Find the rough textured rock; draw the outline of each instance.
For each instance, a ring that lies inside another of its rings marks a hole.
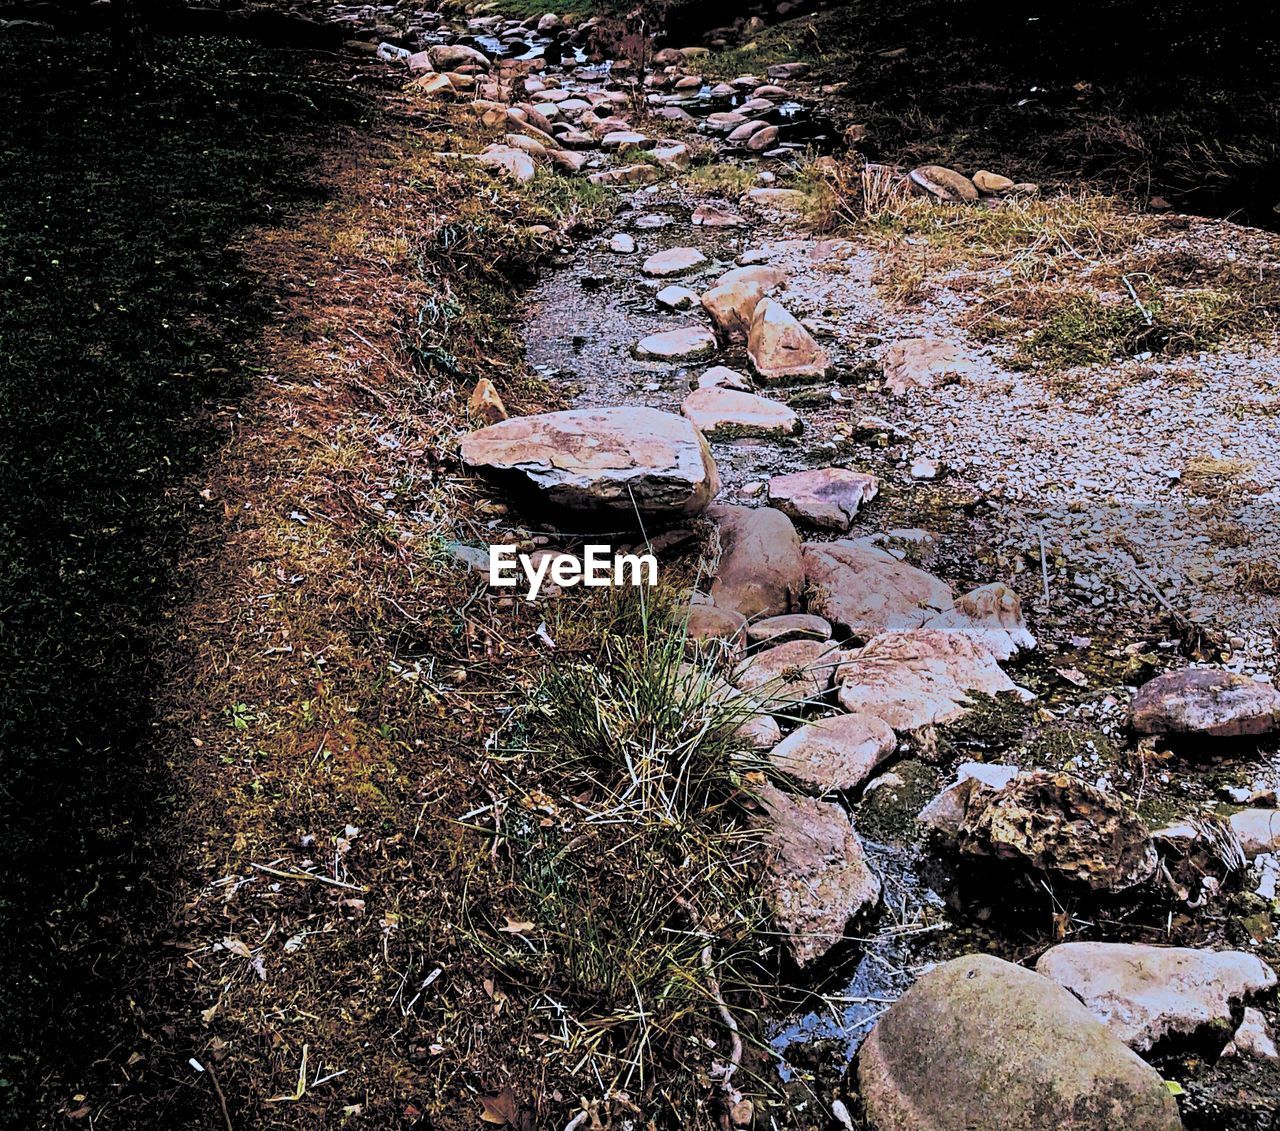
[[[805,543],[803,550],[806,579],[813,593],[812,608],[836,625],[863,639],[881,631],[917,629],[938,612],[951,608],[953,601],[951,590],[942,580],[904,563],[883,549],[858,542],[841,540],[829,543]]]
[[[713,387],[696,389],[682,403],[682,412],[709,438],[788,436],[797,434],[803,429],[798,416],[790,407],[777,401],[734,389]]]
[[[1010,692],[1029,699],[1030,694],[1013,683],[987,651],[963,635],[921,629],[908,632],[888,632],[875,637],[864,647],[844,654],[835,675],[839,701],[846,711],[861,711],[877,715],[899,732],[954,720],[966,712],[971,691],[992,695]]]
[[[490,59],[477,49],[459,44],[453,45],[436,45],[427,49],[427,56],[432,67],[438,71],[451,71],[464,66],[473,65],[487,70],[490,65]]]
[[[638,360],[673,362],[703,359],[714,355],[718,348],[716,336],[711,331],[698,327],[686,327],[652,334],[640,340],[632,349],[633,356]]]
[[[711,605],[694,605],[689,608],[686,623],[686,640],[696,645],[703,645],[709,642],[717,643],[730,659],[739,659],[745,647],[746,618],[739,613]]]
[[[1236,737],[1268,734],[1280,727],[1280,692],[1272,684],[1260,682],[1238,674],[1209,669],[1187,669],[1158,676],[1140,688],[1132,703],[1131,720],[1133,728],[1143,734],[1175,736]]]
[[[772,713],[793,713],[823,697],[829,687],[836,654],[835,645],[830,642],[799,640],[771,647],[754,654],[738,668],[733,677],[734,684],[744,692],[749,694]]]
[[[876,497],[880,483],[875,475],[838,468],[821,468],[774,477],[768,483],[769,502],[794,519],[807,522],[817,527],[847,532],[861,505]]]
[[[923,975],[878,1022],[859,1052],[856,1074],[872,1131],[1130,1131],[1182,1131],[1177,1106],[1159,1074],[1110,1034],[1074,997],[1046,978],[988,955],[968,955],[943,964]]]
[[[507,419],[509,415],[494,383],[487,378],[480,378],[474,387],[468,401],[468,411],[471,419],[487,424],[495,424]]]
[[[1280,810],[1273,809],[1249,808],[1231,815],[1228,824],[1239,840],[1246,857],[1250,859],[1265,853],[1280,853]]]
[[[714,602],[721,607],[734,609],[749,618],[780,615],[792,611],[805,584],[799,538],[789,518],[774,509],[721,505],[711,509],[707,516],[717,524],[720,554],[711,590]]]
[[[779,303],[766,297],[756,305],[752,318],[748,341],[748,355],[757,374],[766,382],[823,379],[830,368],[829,358],[805,328]]]
[[[1035,649],[1036,641],[1027,628],[1023,618],[1021,602],[1017,594],[1002,583],[993,583],[976,589],[956,599],[954,606],[928,619],[923,627],[965,634],[981,644],[999,660],[1009,660],[1021,650]]]
[[[555,506],[623,518],[630,516],[678,517],[699,514],[719,490],[719,477],[705,440],[686,418],[647,408],[624,407],[578,410],[515,418],[471,433],[462,439],[461,455],[465,464],[492,477],[516,483]]]
[[[821,795],[834,791],[851,791],[860,788],[881,764],[893,754],[897,746],[896,733],[882,720],[872,715],[853,713],[822,719],[798,728],[773,749],[770,757],[774,767],[796,781],[805,791]]]
[[[897,397],[912,388],[933,389],[945,383],[955,382],[973,373],[975,364],[955,343],[934,337],[901,339],[887,347],[881,361],[886,388]]]
[[[650,277],[667,277],[684,274],[707,262],[706,256],[699,249],[688,247],[678,247],[664,250],[649,257],[642,266],[642,273]]]
[[[713,366],[697,378],[696,388],[728,388],[746,392],[750,392],[752,387],[749,379],[738,371],[722,366]]]
[[[1280,1060],[1280,1054],[1269,1026],[1264,1015],[1258,1009],[1250,1007],[1244,1010],[1242,1022],[1228,1045],[1223,1051],[1222,1056],[1232,1056],[1241,1055],[1263,1060],[1274,1061]]]
[[[765,892],[776,924],[796,964],[803,968],[840,942],[850,921],[877,905],[882,885],[869,867],[849,815],[838,805],[806,797],[790,796],[768,785],[759,794],[766,818],[769,859],[766,868]]]
[[[831,638],[831,626],[825,619],[809,614],[785,614],[759,620],[749,625],[747,632],[749,642],[754,644],[769,643],[778,644],[798,639],[827,640]]]
[[[955,171],[945,167],[936,165],[926,165],[912,170],[909,174],[909,179],[917,189],[940,200],[951,202],[970,202],[978,199],[979,193],[977,188],[970,179]]]
[[[1207,1027],[1217,1027],[1224,1039],[1231,1032],[1232,1008],[1249,996],[1275,986],[1276,973],[1258,956],[1238,951],[1217,951],[1127,943],[1080,942],[1060,944],[1047,950],[1037,962],[1036,971],[1074,993],[1117,1039],[1139,1052],[1145,1052],[1164,1039],[1191,1036]]]
[[[1019,772],[1016,766],[991,763],[965,762],[958,767],[956,781],[937,794],[918,815],[918,822],[925,827],[949,837],[957,837],[967,814],[969,801],[975,789],[983,787],[998,790],[1013,780]]]
[[[966,855],[1015,861],[1098,891],[1122,891],[1152,877],[1159,862],[1152,839],[1142,820],[1115,797],[1070,774],[1039,770],[1020,774],[999,790],[979,788],[972,791],[958,837],[959,848]]]
[[[768,289],[760,280],[740,279],[730,284],[718,284],[701,296],[701,303],[719,331],[732,340],[746,340],[756,308],[764,298]]]

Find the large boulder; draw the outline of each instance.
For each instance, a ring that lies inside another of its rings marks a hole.
[[[770,759],[776,769],[790,777],[807,791],[821,795],[836,791],[851,791],[860,788],[881,764],[893,754],[897,745],[896,733],[882,720],[869,714],[855,713],[825,718],[797,728],[771,752]]]
[[[806,578],[813,595],[811,602],[815,611],[856,637],[865,638],[885,630],[902,631],[921,627],[936,614],[953,606],[953,594],[942,580],[902,562],[883,549],[860,542],[843,540],[827,543],[808,543],[802,548]]]
[[[757,374],[763,382],[819,380],[825,377],[830,368],[830,360],[808,331],[779,303],[769,298],[764,298],[754,307],[748,339],[748,355]]]
[[[978,588],[956,599],[954,606],[939,613],[924,622],[924,627],[965,634],[981,644],[999,660],[1008,660],[1024,649],[1035,649],[1036,641],[1027,628],[1023,617],[1021,599],[1007,586],[1001,583],[994,583]]]
[[[1138,733],[1176,737],[1231,737],[1265,735],[1280,728],[1280,692],[1273,685],[1238,674],[1213,669],[1186,669],[1159,676],[1144,685],[1134,698],[1131,713],[1132,726]]]
[[[448,45],[441,44],[427,48],[427,54],[430,65],[437,71],[452,71],[464,66],[475,66],[487,70],[491,64],[490,59],[476,48],[460,44]]]
[[[846,710],[875,714],[900,733],[955,720],[967,712],[972,692],[993,695],[1010,692],[1027,699],[1031,694],[1015,685],[983,647],[964,635],[923,629],[906,632],[888,632],[875,637],[863,648],[844,654],[835,674],[838,702]]]
[[[612,520],[640,517],[675,518],[700,514],[719,490],[718,473],[704,438],[687,419],[645,407],[574,410],[514,418],[470,433],[461,442],[462,462],[487,476],[509,483],[556,507],[608,516]]]
[[[698,388],[687,396],[682,405],[682,411],[708,438],[721,439],[749,437],[793,436],[803,429],[796,412],[785,404],[747,392],[722,387]]]
[[[764,892],[786,948],[800,968],[821,957],[841,941],[849,922],[878,904],[881,882],[869,867],[851,819],[840,805],[811,798],[791,796],[771,786],[764,786],[759,795],[765,813],[767,858]]]
[[[1191,1036],[1206,1028],[1217,1028],[1223,1042],[1232,1034],[1232,1009],[1249,996],[1272,988],[1277,983],[1276,973],[1258,956],[1239,951],[1218,951],[1128,943],[1080,942],[1060,944],[1047,950],[1037,962],[1036,971],[1074,993],[1119,1041],[1142,1053],[1167,1038]]]
[[[804,586],[804,572],[799,538],[791,521],[780,512],[769,508],[754,508],[732,505],[717,505],[707,515],[717,525],[720,553],[711,590],[713,601],[720,607],[732,609],[749,618],[772,616],[792,612]]]
[[[880,489],[876,475],[837,468],[830,467],[802,471],[773,477],[768,484],[769,502],[794,519],[825,529],[847,532],[862,504],[874,498]]]
[[[1050,980],[989,955],[968,955],[943,964],[923,975],[881,1018],[858,1053],[857,1077],[870,1128],[877,1131],[1181,1131],[1182,1126],[1175,1101],[1158,1073],[1109,1033],[1073,996]]]

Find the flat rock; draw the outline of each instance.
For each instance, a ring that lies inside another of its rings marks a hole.
[[[687,288],[676,285],[670,285],[658,291],[655,297],[656,303],[663,308],[675,311],[685,311],[693,309],[699,303],[699,297],[697,293]]]
[[[671,362],[700,360],[714,355],[718,349],[718,340],[713,332],[701,327],[684,327],[650,335],[640,340],[632,349],[632,355],[638,360]]]
[[[760,187],[749,190],[746,195],[747,201],[759,207],[790,214],[798,214],[803,213],[808,204],[805,192],[793,189]]]
[[[495,479],[513,483],[556,507],[620,517],[640,515],[677,517],[700,514],[719,490],[719,478],[705,439],[686,418],[648,408],[628,407],[574,410],[515,418],[472,432],[461,440],[462,462]]]
[[[806,543],[803,550],[806,579],[812,592],[811,608],[851,634],[864,639],[887,630],[899,631],[919,628],[939,612],[952,608],[953,595],[944,581],[899,560],[886,550],[860,542],[844,540],[827,543]]]
[[[703,645],[711,641],[720,645],[727,656],[735,660],[741,657],[745,644],[746,620],[740,613],[710,605],[691,605],[685,623],[686,640],[696,645]]]
[[[1234,673],[1207,669],[1186,669],[1161,675],[1142,686],[1134,698],[1131,711],[1131,724],[1138,733],[1176,737],[1232,737],[1266,735],[1280,727],[1280,692],[1273,685]]]
[[[921,629],[907,632],[887,632],[873,638],[864,648],[844,653],[835,677],[839,702],[845,710],[874,713],[900,733],[961,718],[968,708],[972,692],[994,695],[1010,692],[1027,699],[1031,695],[1013,683],[984,648],[962,635]]]
[[[810,614],[796,613],[770,617],[750,623],[747,630],[748,641],[754,644],[781,644],[792,640],[805,639],[824,641],[830,639],[832,634],[831,625],[823,618]]]
[[[766,296],[767,288],[759,282],[751,280],[740,280],[731,284],[717,284],[702,295],[700,300],[702,305],[719,331],[730,341],[743,341],[747,338],[756,308]]]
[[[698,376],[696,383],[696,388],[723,388],[734,389],[745,392],[751,391],[752,387],[750,380],[744,374],[724,366],[713,366]]]
[[[837,652],[833,643],[808,640],[800,640],[771,647],[756,653],[743,663],[734,674],[733,681],[737,687],[761,703],[765,709],[773,713],[794,713],[806,705],[820,700],[830,686],[831,674]]]
[[[925,621],[923,627],[965,634],[981,644],[999,660],[1009,660],[1021,650],[1033,650],[1037,642],[1027,628],[1023,616],[1020,598],[1009,587],[999,582],[978,588],[956,599],[953,607],[939,613]]]
[[[974,363],[957,344],[944,339],[933,337],[920,337],[900,340],[888,346],[881,359],[886,388],[896,396],[902,396],[910,389],[917,388],[929,390],[944,384],[957,382],[975,371]]]
[[[744,147],[751,152],[764,152],[777,144],[780,134],[779,127],[767,125],[763,128],[753,133],[745,140]]]
[[[701,204],[694,210],[691,220],[693,225],[714,228],[736,228],[745,225],[745,220],[740,215],[708,204]]]
[[[894,753],[898,743],[895,733],[883,720],[871,715],[855,713],[825,718],[803,726],[792,732],[772,751],[770,758],[775,768],[797,782],[805,791],[821,795],[836,791],[851,791],[860,788],[872,775],[876,769]]]
[[[698,388],[686,397],[681,410],[708,438],[789,436],[798,434],[803,428],[797,415],[788,405],[733,388]]]
[[[1280,809],[1248,808],[1230,815],[1228,823],[1240,842],[1246,858],[1252,859],[1265,853],[1280,853]]]
[[[811,798],[788,795],[772,786],[764,786],[758,794],[765,813],[767,860],[764,890],[777,927],[796,965],[802,968],[821,957],[841,941],[850,922],[879,903],[881,880],[871,871],[849,815],[838,805]]]
[[[862,504],[874,498],[878,492],[879,482],[876,476],[839,468],[820,468],[773,477],[768,484],[769,502],[794,519],[821,528],[847,532]]]
[[[631,254],[635,252],[636,248],[635,238],[626,233],[617,233],[610,238],[609,245],[610,250],[618,254]]]
[[[799,539],[791,520],[777,510],[730,505],[717,505],[707,515],[716,524],[720,551],[711,588],[712,600],[721,607],[734,609],[749,618],[778,615],[791,612],[797,603],[804,586],[804,572]]]
[[[699,249],[688,247],[678,247],[664,250],[649,257],[642,266],[642,273],[650,277],[668,277],[684,274],[707,262],[706,256]]]
[[[911,170],[908,177],[918,191],[943,201],[952,202],[971,202],[977,200],[979,196],[978,189],[970,179],[955,171],[939,165],[927,165]]]
[[[830,370],[830,360],[808,331],[781,304],[770,298],[764,298],[754,307],[748,339],[748,355],[757,374],[765,382],[821,380]]]
[[[1161,1075],[1115,1038],[1072,995],[1048,979],[989,955],[968,955],[937,966],[921,977],[880,1019],[858,1053],[857,1078],[871,1131],[1131,1131],[1182,1131],[1178,1108]]]

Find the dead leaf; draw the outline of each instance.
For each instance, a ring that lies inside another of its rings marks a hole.
[[[496,1095],[479,1097],[483,1109],[480,1116],[482,1122],[504,1126],[516,1126],[519,1115],[518,1104],[513,1090],[509,1087]]]
[[[226,936],[222,941],[223,948],[238,956],[247,959],[252,958],[252,953],[249,947],[239,939],[232,936]]]
[[[528,921],[523,921],[514,919],[510,916],[504,916],[506,922],[505,926],[498,928],[500,933],[520,934],[535,930],[535,923]]]

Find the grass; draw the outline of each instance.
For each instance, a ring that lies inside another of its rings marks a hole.
[[[758,184],[755,171],[749,168],[725,162],[714,162],[694,166],[684,177],[684,182],[695,191],[717,194],[732,199],[736,199]]]

